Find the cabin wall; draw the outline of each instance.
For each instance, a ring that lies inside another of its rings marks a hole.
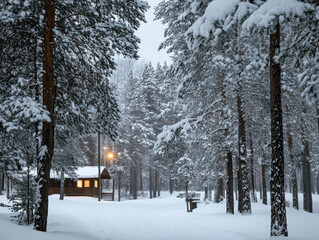
[[[83,185],[81,188],[77,187],[77,181],[70,179],[65,179],[64,195],[68,196],[83,196],[96,197],[98,196],[97,192],[97,188],[94,187],[94,180],[98,180],[96,179],[82,179],[81,178],[77,180],[82,180]],[[59,194],[60,192],[60,181],[57,179],[50,179],[49,190],[49,195],[54,194]],[[89,180],[90,182],[90,187],[84,187],[84,182],[85,180]]]

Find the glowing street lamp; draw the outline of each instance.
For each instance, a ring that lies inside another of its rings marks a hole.
[[[113,152],[109,152],[108,154],[107,152],[107,159],[109,160],[113,160],[114,158],[114,153]]]

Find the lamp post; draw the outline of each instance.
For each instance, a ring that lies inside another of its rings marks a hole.
[[[107,160],[111,162],[113,160],[118,156],[121,156],[121,153],[120,152],[116,153],[112,151],[108,151],[105,155]],[[118,185],[118,201],[120,201],[120,188],[121,188],[120,184],[120,180],[121,174],[120,176],[120,171],[118,171],[118,182],[119,180]],[[113,177],[113,188],[112,186],[113,190],[112,199],[114,202],[114,198],[115,184],[115,180]],[[106,146],[105,148],[102,149],[106,150]]]
[[[115,155],[112,151],[110,151],[106,153],[106,157],[108,161],[109,159],[110,163],[113,159],[114,161]],[[113,185],[112,183],[112,201],[114,201],[114,196],[115,186],[115,182],[113,177],[112,181]]]

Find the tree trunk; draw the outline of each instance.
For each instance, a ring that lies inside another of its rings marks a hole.
[[[27,224],[29,225],[31,221],[30,210],[30,166],[28,162],[27,171]]]
[[[207,185],[204,189],[204,200],[207,201],[208,201],[208,189]]]
[[[238,161],[237,176],[237,184],[238,188],[237,186],[238,192],[238,212],[242,212],[242,206],[243,196],[242,198],[243,192],[241,176],[241,168],[239,163],[240,161],[239,162],[239,158],[238,156],[237,163]]]
[[[48,187],[50,176],[50,171],[54,147],[54,107],[56,91],[54,81],[54,71],[53,67],[54,53],[54,40],[55,12],[55,0],[44,0],[44,27],[43,50],[44,55],[43,60],[43,104],[49,113],[51,121],[49,122],[43,122],[42,133],[42,145],[41,147],[37,181],[38,197],[36,204],[35,215],[35,230],[46,232],[47,228],[48,208]]]
[[[257,198],[255,186],[255,182],[254,167],[254,157],[253,144],[253,140],[251,135],[251,131],[250,133],[250,148],[251,154],[250,152],[250,157],[251,163],[250,161],[251,178],[251,198],[253,202],[257,202]]]
[[[232,157],[232,153],[230,152],[227,153],[226,172],[226,187],[227,185],[226,194],[226,213],[234,214],[234,206],[233,187],[233,176]],[[206,195],[206,192],[205,193]]]
[[[2,168],[0,168],[0,195],[3,195],[3,191],[2,193],[3,189],[3,177]]]
[[[297,180],[296,167],[293,150],[293,138],[291,132],[291,124],[289,121],[287,124],[287,137],[289,153],[290,163],[290,179],[292,188],[293,208],[299,210],[298,195],[298,189]],[[289,108],[287,104],[286,106],[287,118],[289,115]]]
[[[157,194],[158,182],[157,180],[158,176],[158,170],[155,170],[154,178],[154,182],[153,197],[156,198],[157,197],[156,194]]]
[[[152,175],[152,171],[150,166],[149,169],[149,189],[150,199],[152,199],[152,195],[153,191],[152,186],[153,186]]]
[[[171,195],[173,192],[174,187],[173,184],[173,180],[171,176],[171,168],[173,167],[169,166],[169,191]]]
[[[240,88],[237,97],[238,122],[238,142],[239,164],[239,168],[238,166],[239,174],[238,183],[239,197],[238,203],[239,211],[243,214],[251,214],[251,208],[250,195],[248,175],[247,162],[246,138],[245,133],[245,122],[243,117],[244,115],[241,97],[240,95],[241,91],[241,89]]]
[[[237,169],[238,163],[238,159],[239,158],[235,157],[235,162],[234,160],[235,165],[234,170],[235,174],[234,178],[235,194],[235,199],[238,200],[238,167]]]
[[[100,132],[98,132],[98,147],[97,151],[98,155],[98,201],[101,201],[102,195],[102,186],[101,173],[100,169],[101,163],[101,151],[100,136]]]
[[[118,175],[118,202],[120,202],[121,192],[121,173],[119,170]]]
[[[158,172],[158,182],[157,186],[158,184],[158,190],[157,188],[158,192],[158,197],[160,197],[161,185],[160,172]]]
[[[133,198],[136,199],[137,199],[137,183],[138,185],[137,180],[137,169],[135,165],[133,168]]]
[[[115,184],[115,178],[113,178],[112,181],[112,201],[114,201],[115,187],[116,182]]]
[[[261,201],[263,199],[262,184],[262,167],[260,164],[259,173],[259,185],[260,199]]]
[[[276,53],[278,53],[280,49],[280,25],[278,22],[275,33],[270,34],[270,85],[271,129],[271,146],[272,150],[271,173],[270,191],[271,193],[271,236],[288,236],[286,217],[284,182],[284,163],[283,140],[282,114],[281,97],[281,67],[279,62],[275,59]]]
[[[6,196],[8,200],[10,196],[10,180],[8,176],[7,178],[7,183]]]
[[[313,211],[312,206],[312,199],[311,180],[311,174],[310,161],[309,163],[310,156],[309,143],[305,135],[305,130],[303,126],[302,128],[302,142],[304,150],[302,151],[304,151],[302,159],[302,166],[303,186],[303,199],[304,197],[303,205],[303,209],[308,212],[312,212]],[[303,124],[303,119],[302,122]]]
[[[224,192],[223,178],[221,177],[220,176],[217,180],[217,187],[215,192],[214,193],[214,201],[215,203],[219,203],[223,201],[223,190]]]
[[[60,196],[59,200],[64,200],[64,184],[65,180],[64,175],[64,168],[62,168],[61,171],[60,187]]]
[[[139,168],[139,187],[142,194],[143,196],[143,179],[142,172],[142,168]]]
[[[187,208],[187,212],[190,212],[189,206],[187,201],[188,195],[188,181],[186,181],[185,184],[185,197]]]
[[[263,191],[262,196],[262,200],[263,204],[267,205],[267,190],[266,175],[266,165],[264,164],[262,164],[262,193]]]
[[[208,200],[211,201],[212,201],[212,189],[211,191],[212,187],[211,189],[211,184],[209,184],[208,187]]]
[[[130,169],[130,174],[129,181],[130,179],[129,184],[129,186],[130,196],[133,197],[133,190],[134,192],[133,187],[133,167],[131,164]]]

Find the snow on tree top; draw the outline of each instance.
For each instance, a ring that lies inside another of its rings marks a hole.
[[[241,22],[246,16],[250,14],[257,9],[256,5],[249,2],[242,2],[239,0],[230,0],[226,1],[222,0],[213,0],[207,7],[204,14],[194,22],[194,24],[188,29],[186,33],[188,46],[190,48],[196,48],[198,44],[198,37],[203,37],[209,39],[217,40],[219,35],[224,31],[226,31],[238,22]]]
[[[251,30],[254,28],[260,29],[261,28],[267,28],[274,24],[277,18],[279,18],[279,21],[282,22],[287,18],[296,17],[302,17],[306,12],[313,11],[313,7],[309,4],[305,3],[295,0],[269,0],[261,5],[258,10],[257,10],[251,15],[249,17],[243,24],[243,29]]]

